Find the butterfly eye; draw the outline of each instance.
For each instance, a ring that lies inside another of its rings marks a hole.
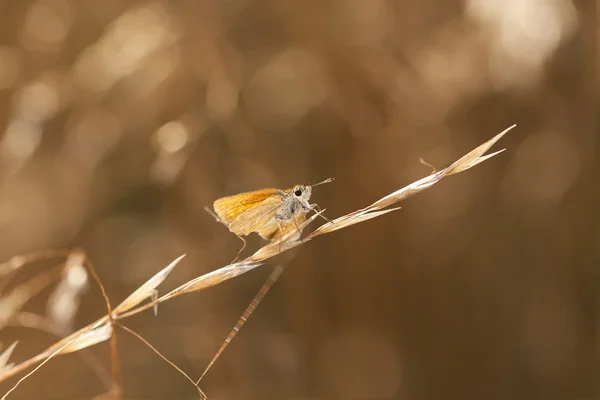
[[[298,197],[301,196],[302,192],[302,190],[301,189],[297,189],[294,191],[294,195]]]

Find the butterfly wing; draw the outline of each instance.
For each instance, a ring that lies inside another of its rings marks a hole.
[[[261,228],[257,232],[265,239],[270,240],[274,240],[278,239],[285,234],[293,230],[297,232],[302,223],[306,221],[306,213],[302,213],[295,217],[295,224],[294,221],[285,223],[281,221],[279,226],[275,220],[270,223],[266,224]],[[302,233],[298,232],[300,234]]]
[[[277,226],[275,219],[276,212],[281,206],[282,202],[280,196],[273,196],[265,199],[261,202],[255,204],[248,208],[235,218],[231,222],[228,226],[231,231],[239,235],[247,235],[253,232],[257,232],[261,230],[266,226],[274,225]]]
[[[278,189],[264,189],[256,191],[243,193],[218,199],[214,202],[213,207],[222,222],[229,226],[236,218],[238,218],[248,210],[259,205],[263,202],[272,197],[281,202]]]

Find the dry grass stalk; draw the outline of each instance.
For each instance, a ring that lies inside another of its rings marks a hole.
[[[301,241],[297,239],[297,232],[290,232],[284,236],[281,244],[277,241],[271,242],[243,261],[231,264],[191,280],[159,298],[153,300],[158,287],[184,256],[179,257],[145,283],[124,301],[103,317],[52,345],[41,353],[13,367],[0,370],[0,382],[8,379],[39,363],[37,367],[21,379],[17,383],[2,399],[15,389],[22,381],[55,356],[80,350],[105,341],[114,336],[114,329],[117,321],[139,313],[175,297],[211,287],[238,276],[264,264],[267,260],[283,252],[307,242],[315,238],[385,214],[398,209],[384,209],[400,201],[429,188],[447,176],[462,172],[498,154],[503,150],[488,155],[484,154],[503,136],[517,125],[513,125],[459,159],[448,167],[415,182],[380,199],[368,206],[324,224],[305,237]],[[0,275],[7,274],[27,263],[24,259],[14,258],[10,261],[0,265]],[[52,251],[47,253],[41,252],[31,258],[42,259],[44,255],[51,257],[59,257],[60,251]],[[301,230],[307,227],[319,214],[315,214],[300,226]],[[140,305],[145,299],[153,299],[148,303]],[[105,297],[109,311],[111,305]]]
[[[433,185],[444,177],[466,170],[503,151],[499,151],[486,156],[480,155],[484,153],[513,126],[509,128],[478,148],[480,152],[473,151],[463,157],[444,170],[438,172],[430,165],[420,158],[420,162],[431,167],[434,171],[431,175],[383,198],[365,208],[361,209],[323,225],[310,234],[305,240],[310,240],[314,237],[353,225],[398,209],[400,207],[384,210],[380,210],[390,205],[396,203]],[[271,274],[242,316],[228,335],[196,383],[199,383],[228,345],[236,334],[283,271],[282,267],[278,266]],[[268,247],[264,246],[259,252]],[[268,250],[272,251],[272,247]]]

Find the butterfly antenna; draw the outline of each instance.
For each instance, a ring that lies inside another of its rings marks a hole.
[[[224,223],[223,222],[217,214],[211,210],[206,206],[205,205],[204,209],[207,213],[211,215],[217,222],[222,223]]]
[[[313,187],[324,184],[329,183],[335,180],[335,178],[329,178],[325,180],[315,184],[309,185],[307,185]]]

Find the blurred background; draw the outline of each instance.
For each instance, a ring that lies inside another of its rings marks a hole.
[[[4,0],[0,8],[0,259],[50,247],[80,247],[88,253],[114,305],[180,254],[188,254],[161,288],[161,292],[231,262],[241,243],[203,210],[217,198],[245,191],[336,178],[334,183],[314,189],[312,198],[333,218],[353,211],[431,172],[418,158],[442,168],[514,123],[519,126],[496,146],[507,152],[401,203],[402,210],[321,238],[268,265],[209,290],[177,298],[162,305],[157,318],[150,311],[125,321],[194,378],[198,377],[278,260],[287,264],[286,271],[201,384],[210,399],[584,399],[594,397],[598,374],[598,204],[593,201],[596,137],[595,78],[596,14],[593,3],[582,0],[305,0],[212,0],[148,1]],[[131,335],[118,335],[126,399],[196,399],[194,387]],[[100,378],[78,354],[53,359],[21,386],[10,399],[87,399],[107,391]],[[5,328],[0,337],[4,346],[19,338],[13,360],[22,361],[57,341],[55,337],[35,329]],[[106,313],[102,297],[94,282],[89,283],[71,328],[81,327]],[[48,303],[49,289],[29,303],[28,310],[44,314]],[[90,350],[108,369],[109,350],[106,342]],[[264,244],[252,234],[246,255]],[[56,265],[48,261],[29,268],[37,273]],[[0,384],[3,394],[15,381]]]

